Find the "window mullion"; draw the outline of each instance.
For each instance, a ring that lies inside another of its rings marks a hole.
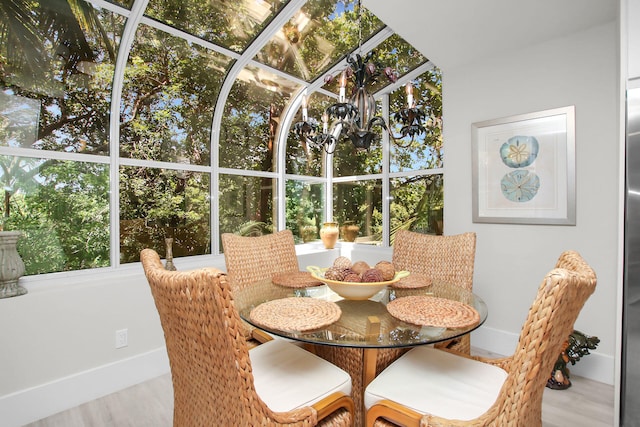
[[[135,38],[135,34],[149,0],[137,0],[133,5],[131,11],[124,28],[115,65],[110,115],[110,174],[110,249],[110,263],[114,268],[120,264],[120,228],[119,215],[120,209],[119,196],[120,190],[119,185],[120,149],[119,145],[120,129],[120,108],[125,71],[130,51]]]

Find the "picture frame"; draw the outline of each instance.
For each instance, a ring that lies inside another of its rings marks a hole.
[[[472,128],[472,185],[473,223],[576,225],[575,192],[575,105],[473,123]]]

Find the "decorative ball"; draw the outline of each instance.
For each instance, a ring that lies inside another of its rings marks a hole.
[[[384,281],[388,281],[392,280],[395,276],[395,267],[391,262],[387,261],[379,261],[375,266],[375,268],[381,271]]]
[[[350,259],[344,256],[339,256],[341,257],[336,258],[333,263],[333,267],[344,269],[350,268],[352,264],[351,263]]]
[[[358,274],[361,275],[367,270],[371,268],[365,261],[356,261],[351,267],[352,270]]]
[[[383,275],[381,271],[375,268],[372,268],[367,270],[361,275],[362,279],[362,282],[380,282],[384,281]]]
[[[345,276],[346,276],[350,274],[359,274],[357,273],[350,268],[347,268],[343,270]]]
[[[350,273],[345,276],[343,280],[345,282],[361,282],[361,278],[359,274],[355,273]]]
[[[338,281],[343,281],[344,278],[346,274],[345,269],[336,267],[334,266],[335,267],[331,267],[326,270],[324,276],[326,279]]]

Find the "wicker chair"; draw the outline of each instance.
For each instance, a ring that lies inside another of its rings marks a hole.
[[[271,234],[255,237],[242,236],[229,233],[225,233],[221,235],[223,249],[228,277],[233,289],[242,289],[260,280],[270,279],[276,273],[295,271],[299,271],[299,265],[295,250],[295,243],[292,232],[288,229]]]
[[[394,238],[392,261],[397,270],[405,270],[430,277],[431,279],[440,280],[459,285],[467,290],[472,291],[476,244],[476,233],[470,232],[456,235],[444,236],[430,235],[403,230],[398,230]],[[436,345],[438,348],[447,347],[470,355],[470,336],[466,335],[457,339]],[[393,359],[393,354],[391,353],[386,356],[387,359]]]
[[[561,350],[561,346],[573,329],[573,324],[588,297],[595,291],[596,275],[577,252],[569,251],[562,254],[558,262],[565,268],[555,268],[544,277],[522,330],[515,354],[509,357],[494,359],[468,355],[450,350],[442,350],[426,347],[416,347],[393,363],[374,380],[366,390],[367,426],[387,426],[390,422],[410,426],[541,426],[542,398],[548,377]]]
[[[270,279],[274,274],[292,271],[299,271],[299,266],[295,248],[295,243],[292,232],[288,229],[271,234],[255,237],[242,236],[229,233],[225,233],[221,235],[227,273],[230,284],[233,291],[244,289],[252,284],[262,280]],[[247,323],[243,321],[245,337],[249,340],[249,346],[270,340],[271,336],[253,327]]]
[[[161,320],[171,367],[174,397],[174,426],[248,425],[294,426],[349,426],[353,424],[353,401],[349,395],[351,384],[348,374],[305,350],[281,340],[273,340],[249,350],[243,335],[241,320],[235,308],[227,276],[217,269],[204,269],[187,272],[171,272],[164,269],[157,253],[149,248],[141,251],[141,259]]]
[[[435,236],[402,230],[398,230],[395,237],[392,261],[397,270],[405,270],[426,275],[434,279],[459,284],[466,289],[471,289],[473,276],[476,237],[475,233],[466,233],[454,236]],[[408,348],[392,349],[379,349],[374,353],[369,349],[320,346],[315,346],[315,353],[351,374],[353,387],[352,394],[356,408],[356,423],[361,424],[360,415],[364,406],[365,377],[371,377],[381,372],[391,363],[409,350]],[[471,348],[468,335],[457,339],[452,348],[469,353]],[[448,342],[440,346],[444,347],[452,342]],[[365,376],[365,370],[370,373]]]

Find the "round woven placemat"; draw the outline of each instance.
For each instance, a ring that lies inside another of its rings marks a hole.
[[[293,288],[302,288],[318,286],[324,284],[313,277],[310,272],[302,271],[287,272],[274,274],[272,277],[272,283],[281,286]]]
[[[396,299],[387,304],[387,309],[392,316],[405,322],[423,326],[428,326],[454,328],[470,327],[479,323],[480,317],[477,311],[472,307],[461,302],[447,299],[430,296],[409,296]]]
[[[432,279],[426,276],[420,274],[412,273],[409,276],[405,277],[394,283],[390,285],[392,288],[405,289],[414,289],[427,287],[432,284]]]
[[[254,308],[250,313],[250,319],[254,323],[267,328],[289,332],[297,332],[313,330],[329,325],[337,321],[341,315],[341,311],[338,305],[333,302],[306,297],[290,297],[266,302]]]

